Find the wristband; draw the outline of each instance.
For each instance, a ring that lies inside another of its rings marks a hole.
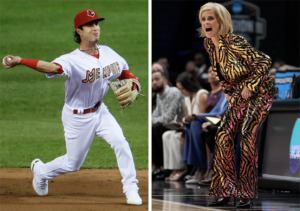
[[[131,79],[131,78],[135,79],[138,77],[136,77],[128,70],[123,70],[122,73],[118,78],[120,80],[127,79]]]
[[[20,62],[20,64],[21,64],[33,69],[37,69],[37,65],[39,60],[28,59],[24,59],[22,58]]]

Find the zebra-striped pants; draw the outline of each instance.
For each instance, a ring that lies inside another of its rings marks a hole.
[[[209,194],[220,198],[225,197],[258,198],[258,174],[258,152],[256,146],[256,140],[259,129],[263,122],[266,118],[272,105],[274,93],[272,88],[273,84],[268,84],[272,86],[266,91],[264,91],[247,99],[243,99],[240,94],[241,88],[232,95],[227,109],[224,114],[222,121],[215,138],[215,148],[213,164],[213,175]],[[236,133],[240,131],[242,132],[240,143],[241,156],[239,177],[238,179],[235,171],[234,154],[234,141]]]

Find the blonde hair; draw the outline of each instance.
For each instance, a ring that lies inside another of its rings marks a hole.
[[[201,7],[199,13],[199,20],[201,24],[201,17],[203,12],[207,10],[214,10],[215,14],[220,25],[219,35],[224,35],[228,33],[232,33],[233,31],[231,16],[228,10],[222,5],[218,3],[208,2]],[[201,37],[205,37],[205,33],[202,26],[200,32]]]

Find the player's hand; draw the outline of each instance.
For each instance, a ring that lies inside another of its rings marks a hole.
[[[8,55],[4,57],[2,62],[2,66],[7,69],[8,69],[20,64],[21,58],[18,56]]]
[[[241,94],[242,98],[248,99],[249,98],[252,96],[252,91],[250,90],[245,86],[244,86],[242,91]]]

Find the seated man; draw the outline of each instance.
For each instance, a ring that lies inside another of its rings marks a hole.
[[[159,179],[160,177],[164,178],[163,169],[163,155],[162,136],[169,128],[165,127],[165,124],[169,123],[172,121],[181,120],[185,116],[184,103],[184,98],[180,91],[175,87],[168,87],[167,82],[166,74],[161,71],[152,71],[152,91],[157,93],[156,107],[152,114],[152,162],[153,166],[152,169],[153,175],[153,179]]]

